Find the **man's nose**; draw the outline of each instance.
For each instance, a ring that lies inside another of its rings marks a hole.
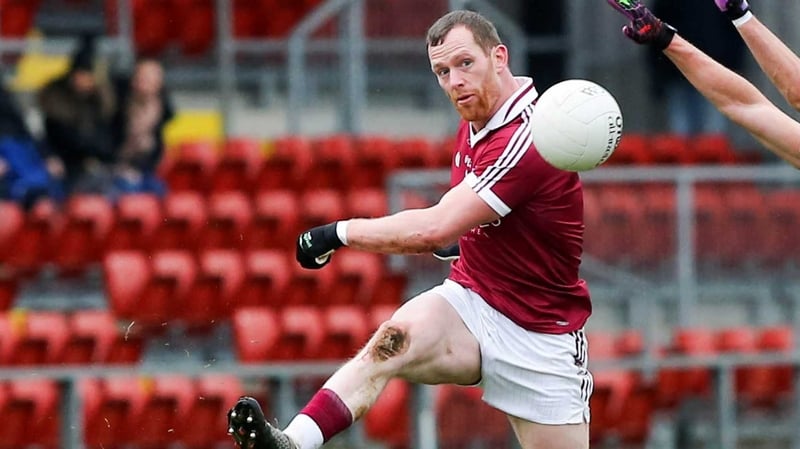
[[[464,85],[464,79],[462,75],[457,71],[451,71],[449,75],[449,79],[451,87],[463,87]]]

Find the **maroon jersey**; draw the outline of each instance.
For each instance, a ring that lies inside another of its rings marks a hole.
[[[582,328],[591,312],[590,296],[585,282],[579,276],[584,227],[582,186],[578,174],[554,168],[541,158],[532,141],[530,118],[537,95],[531,79],[519,78],[523,85],[500,109],[480,132],[475,133],[469,123],[462,121],[459,127],[451,174],[451,185],[455,186],[464,179],[475,191],[502,218],[472,229],[459,239],[461,257],[452,266],[450,279],[478,293],[494,308],[525,329],[545,333],[566,333]]]

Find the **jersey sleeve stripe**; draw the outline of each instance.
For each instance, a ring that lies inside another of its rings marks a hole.
[[[479,182],[474,189],[478,192],[486,188],[490,188],[496,183],[518,163],[532,145],[531,124],[529,118],[532,109],[528,107],[522,115],[523,123],[516,131],[512,137],[501,155],[495,163],[480,175]]]

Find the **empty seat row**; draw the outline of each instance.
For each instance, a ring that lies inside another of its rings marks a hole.
[[[455,449],[471,447],[512,447],[514,438],[505,414],[483,402],[481,388],[450,385],[435,386],[433,407],[436,418],[437,446],[444,449]],[[395,379],[390,381],[377,401],[364,417],[365,434],[368,438],[381,443],[386,447],[394,449],[407,449],[412,447],[410,410],[413,403],[411,385],[403,380]]]
[[[175,374],[176,375],[110,377],[102,379],[88,378],[80,382],[79,387],[84,406],[85,440],[87,447],[95,449],[121,447],[160,448],[179,443],[188,448],[207,448],[229,443],[230,438],[226,433],[226,411],[245,391],[240,379],[231,375],[206,375],[195,379]]]
[[[800,242],[791,230],[800,225],[800,188],[760,189],[751,184],[702,184],[695,187],[693,201],[694,242],[698,260],[703,264],[723,268],[764,267],[771,268],[800,263]],[[585,189],[584,212],[586,227],[585,249],[588,253],[610,262],[625,263],[639,268],[657,267],[674,260],[677,250],[677,200],[674,186],[663,184],[587,184]]]
[[[0,366],[23,366],[69,364],[92,364],[137,363],[140,359],[144,343],[140,336],[128,332],[110,312],[103,310],[81,310],[69,313],[57,311],[30,311],[14,309],[0,314]]]
[[[315,139],[296,136],[280,138],[270,142],[243,138],[231,138],[220,145],[206,141],[184,142],[168,150],[159,170],[172,190],[220,191],[235,190],[252,192],[277,189],[304,190],[324,188],[347,190],[369,187],[384,187],[387,175],[394,170],[404,168],[440,168],[449,166],[452,149],[443,143],[426,138],[391,139],[378,136],[353,137],[348,135],[333,135]]]
[[[133,43],[137,54],[159,56],[173,48],[185,56],[205,56],[212,50],[216,41],[217,31],[216,3],[212,0],[132,0]],[[273,38],[286,37],[291,29],[321,1],[307,0],[292,2],[283,2],[275,0],[237,0],[232,3],[232,32],[236,38]],[[117,0],[106,0],[106,14],[110,20],[109,27],[112,32],[116,32]]]
[[[76,382],[83,409],[82,418],[85,448],[104,449],[126,447],[159,448],[178,443],[189,449],[204,449],[229,442],[229,438],[226,434],[226,411],[244,392],[239,378],[228,375],[205,375],[195,379],[179,375],[162,375],[154,377],[132,376],[81,379]],[[51,449],[63,447],[60,432],[61,421],[67,417],[62,416],[61,390],[57,380],[40,378],[0,382],[0,412],[4,418],[0,424],[0,449],[13,449],[35,447]]]
[[[693,136],[686,136],[668,133],[643,134],[633,133],[625,133],[611,158],[606,163],[610,165],[657,165],[661,164],[684,165],[713,164],[746,164],[758,162],[757,158],[751,154],[738,153],[733,147],[727,136],[723,134],[704,134]]]
[[[234,344],[238,360],[245,363],[272,361],[343,360],[352,357],[368,340],[371,335],[382,323],[390,318],[397,306],[389,305],[376,305],[368,307],[341,305],[320,307],[308,306],[289,306],[278,309],[264,306],[242,307],[234,312],[232,321],[234,336]]]
[[[786,326],[750,327],[744,326],[719,329],[695,328],[676,328],[671,336],[671,340],[654,351],[656,374],[649,379],[638,372],[608,367],[594,370],[594,391],[592,397],[591,435],[595,442],[612,436],[626,443],[641,443],[648,437],[652,415],[659,410],[673,410],[688,398],[710,398],[713,393],[713,373],[706,367],[686,368],[659,366],[659,359],[668,356],[711,357],[722,354],[789,353],[794,350],[794,337],[792,327]],[[791,402],[794,385],[792,365],[739,366],[734,372],[734,382],[738,403],[748,407],[771,408],[785,406]],[[641,355],[645,347],[640,332],[627,330],[620,333],[595,331],[588,333],[590,365],[613,361],[630,356]]]
[[[110,253],[104,260],[104,276],[110,308],[117,317],[133,320],[140,326],[154,330],[163,328],[163,323],[182,323],[193,328],[206,328],[229,318],[233,311],[246,306],[266,306],[276,308],[297,305],[317,306],[348,305],[366,307],[376,304],[400,304],[406,285],[406,277],[386,270],[381,256],[344,249],[335,254],[335,262],[324,270],[307,270],[300,267],[284,251],[266,250],[243,253],[227,250],[209,250],[196,256],[186,251],[161,251],[150,255],[137,251],[119,251]]]
[[[49,262],[65,272],[80,272],[100,260],[105,253],[119,249],[142,249],[150,251],[165,249],[182,249],[199,250],[211,248],[273,248],[292,249],[299,233],[308,228],[348,217],[370,217],[386,215],[387,209],[386,195],[380,189],[365,189],[344,194],[333,190],[318,190],[299,194],[285,190],[263,192],[253,199],[240,192],[217,193],[206,197],[197,192],[178,192],[167,195],[162,201],[150,194],[135,194],[124,196],[115,205],[101,195],[73,195],[60,210],[50,201],[39,202],[31,211],[25,211],[15,203],[0,201],[0,213],[4,217],[0,226],[0,261],[22,272],[36,271]]]

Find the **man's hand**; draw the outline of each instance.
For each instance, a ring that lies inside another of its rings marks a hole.
[[[328,264],[333,252],[344,245],[337,234],[337,223],[335,222],[322,226],[316,227],[301,233],[297,241],[296,248],[296,259],[303,268],[312,269],[319,269]]]
[[[457,260],[460,256],[460,247],[457,243],[450,246],[433,251],[433,255],[438,259],[444,261],[450,261]]]
[[[720,10],[727,15],[730,20],[736,20],[740,18],[750,11],[750,7],[747,0],[715,0],[716,5]]]
[[[608,3],[630,20],[630,24],[623,26],[623,32],[627,37],[640,44],[645,44],[652,45],[659,50],[663,50],[669,45],[673,38],[676,31],[673,27],[662,21],[653,15],[651,11],[637,0],[607,0]]]

